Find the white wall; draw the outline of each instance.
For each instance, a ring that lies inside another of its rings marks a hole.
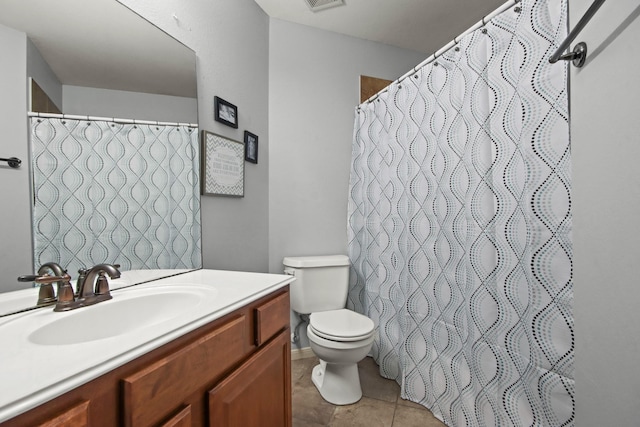
[[[62,111],[66,114],[85,115],[156,121],[188,123],[197,123],[198,118],[197,105],[197,99],[191,98],[123,91],[92,88],[64,85]]]
[[[269,19],[253,0],[193,0],[186,2],[179,0],[120,0],[126,5],[195,51],[197,59],[198,111],[200,128],[240,141],[243,141],[244,129],[259,136],[259,164],[245,163],[245,198],[202,196],[203,264],[205,268],[257,271],[268,271],[268,174],[269,152],[268,117],[268,60],[269,50],[268,37]],[[218,96],[238,106],[239,128],[234,129],[213,121],[213,108],[214,96]]]
[[[574,214],[574,304],[576,347],[576,389],[577,427],[622,426],[639,426],[637,411],[640,400],[640,331],[640,249],[638,245],[640,234],[640,137],[638,68],[640,64],[640,7],[636,0],[619,0],[614,2],[606,2],[577,39],[588,44],[588,61],[582,69],[571,68],[571,124]],[[593,0],[570,0],[571,27],[575,26]]]
[[[4,162],[0,162],[0,268],[3,277],[0,283],[0,292],[28,287],[30,283],[17,283],[16,278],[21,275],[32,274],[32,255],[29,180],[29,154],[27,144],[27,98],[26,94],[27,84],[27,39],[25,34],[4,26],[0,25],[0,52],[2,52],[2,65],[0,69],[0,127],[2,134],[0,141],[0,157],[5,158],[16,157],[22,160],[23,166],[18,169],[11,168]],[[15,214],[22,211],[22,215]]]
[[[394,80],[422,61],[426,55],[321,30],[272,18],[270,26],[269,87],[270,192],[269,207],[269,272],[281,273],[283,256],[296,256],[347,253],[347,202],[355,105],[359,104],[359,75],[365,75]]]

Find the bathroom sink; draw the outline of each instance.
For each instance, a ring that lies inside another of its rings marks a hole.
[[[178,317],[191,313],[203,304],[210,303],[217,293],[216,289],[208,286],[184,284],[176,284],[165,286],[154,286],[134,287],[117,291],[112,293],[113,299],[90,306],[62,313],[52,313],[50,322],[40,326],[29,334],[27,338],[29,342],[39,345],[65,345],[78,344],[136,333],[144,329],[171,321]]]

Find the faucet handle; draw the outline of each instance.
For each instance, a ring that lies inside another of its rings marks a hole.
[[[94,291],[96,295],[105,295],[110,294],[109,283],[105,275],[105,272],[101,271],[96,281],[95,290],[96,291]]]
[[[84,268],[80,268],[78,271],[78,277],[76,280],[76,294],[75,292],[76,297],[79,296],[80,291],[83,287],[84,282],[86,278],[87,272],[88,274],[89,269]]]
[[[18,281],[23,282],[34,282],[40,284],[37,305],[39,306],[52,304],[58,300],[54,292],[52,284],[54,283],[58,283],[58,298],[65,284],[70,286],[69,281],[71,278],[66,272],[58,276],[52,276],[47,274],[43,275],[26,275],[18,277]]]
[[[54,276],[46,274],[45,275],[37,276],[35,277],[34,282],[40,284],[50,284],[58,282],[65,282],[71,280],[71,279],[70,275],[65,272],[64,274],[58,276]]]
[[[58,285],[58,293],[57,302],[53,311],[58,312],[66,311],[72,309],[75,301],[75,296],[73,288],[69,281],[65,281]]]
[[[36,305],[39,306],[43,306],[52,304],[56,302],[57,298],[54,292],[52,284],[48,283],[46,284],[42,284],[39,288],[38,299]]]

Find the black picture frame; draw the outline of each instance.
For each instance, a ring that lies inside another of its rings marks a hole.
[[[233,128],[238,128],[238,110],[236,106],[225,100],[214,95],[214,119],[217,121]]]
[[[252,163],[257,164],[258,162],[258,136],[248,131],[244,131],[245,155],[245,160]]]

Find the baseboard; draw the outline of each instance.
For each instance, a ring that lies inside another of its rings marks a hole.
[[[315,356],[310,347],[306,347],[304,348],[293,348],[291,351],[291,360],[297,360],[306,358],[313,357]]]

